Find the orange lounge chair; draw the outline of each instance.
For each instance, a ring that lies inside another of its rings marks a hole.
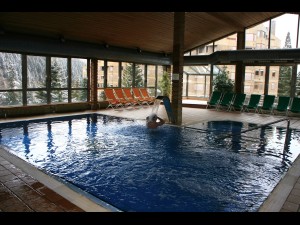
[[[130,106],[133,104],[129,101],[127,101],[123,93],[123,90],[120,88],[115,88],[114,90],[117,97],[117,100],[122,103],[126,108],[126,106]]]
[[[149,95],[149,94],[146,88],[139,88],[141,93],[143,97],[151,103],[155,103],[154,102],[156,98]]]
[[[132,88],[133,93],[136,100],[138,100],[141,105],[145,104],[149,105],[151,102],[151,100],[144,98],[140,92],[140,89],[138,88]]]
[[[128,102],[130,102],[132,106],[137,105],[141,105],[141,104],[138,100],[134,99],[134,97],[131,92],[131,89],[129,88],[123,88],[125,98],[126,98]]]
[[[112,88],[105,88],[104,91],[106,97],[106,101],[107,100],[109,104],[108,104],[107,108],[112,107],[110,108],[115,109],[119,107],[123,107],[123,104],[115,97],[114,92]]]

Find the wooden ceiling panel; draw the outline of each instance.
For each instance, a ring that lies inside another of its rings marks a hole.
[[[101,44],[106,43],[113,46],[117,46],[127,48],[139,48],[145,51],[171,53],[173,49],[173,29],[174,13],[170,12],[0,12],[0,28],[7,32],[12,32],[36,35],[54,38],[59,38],[60,34],[64,36],[66,40],[70,40]],[[240,31],[247,27],[268,19],[283,14],[278,12],[186,12],[185,28],[185,51],[217,39],[234,32]]]

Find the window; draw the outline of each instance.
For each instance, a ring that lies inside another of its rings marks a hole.
[[[255,75],[259,75],[259,70],[256,70],[255,73]]]
[[[87,72],[87,61],[86,59],[82,59],[72,58],[71,61],[72,68],[71,75],[71,94],[72,98],[71,99],[72,102],[82,102],[87,101],[87,85],[88,81]]]
[[[0,67],[2,73],[0,73],[0,105],[21,105],[22,103],[22,71],[21,56],[20,54],[8,53],[1,53],[0,52],[1,56],[0,58],[3,59],[2,64],[2,68]]]

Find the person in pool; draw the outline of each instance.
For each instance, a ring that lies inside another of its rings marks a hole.
[[[150,115],[146,117],[146,125],[148,128],[152,128],[153,129],[158,127],[159,126],[163,125],[165,122],[162,118],[158,117],[155,113],[151,113]]]

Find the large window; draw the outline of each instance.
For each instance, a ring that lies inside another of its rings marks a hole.
[[[156,66],[154,65],[147,65],[147,84],[148,92],[151,93],[151,96],[155,96],[156,79]]]
[[[74,102],[83,102],[87,101],[87,86],[88,82],[87,71],[87,60],[85,59],[78,59],[72,58],[71,63],[72,67],[71,76],[71,97],[72,95],[71,101]]]
[[[108,61],[107,64],[107,86],[110,87],[118,87],[119,85],[119,62],[114,62]]]
[[[266,67],[264,66],[246,66],[245,69],[244,91],[244,93],[248,95],[255,94],[264,94],[265,78]]]
[[[262,23],[248,29],[246,29],[245,40],[245,48],[248,49],[268,49],[269,39],[269,21]]]
[[[105,69],[104,60],[98,60],[98,66],[97,83],[97,100],[100,101],[104,101],[105,99],[104,89],[105,77]]]
[[[271,49],[282,48],[296,48],[297,35],[298,23],[298,15],[296,14],[291,14],[287,13],[275,18],[271,20]]]
[[[237,35],[235,32],[235,34],[228,36],[215,42],[215,46],[214,51],[232,50],[236,50],[237,46]]]
[[[20,54],[6,53],[0,53],[0,59],[1,57],[0,64],[0,105],[22,105],[22,69],[21,56]]]
[[[47,102],[47,98],[46,83],[47,79],[46,66],[46,57],[38,56],[27,56],[27,103],[28,105],[39,104],[46,104]]]
[[[52,58],[51,59],[51,70],[50,74],[51,80],[50,84],[51,90],[51,102],[55,103],[62,102],[68,102],[68,90],[67,92],[68,84],[68,76],[67,63],[67,59],[65,58],[60,58],[54,57]]]
[[[188,98],[208,98],[209,96],[210,80],[210,65],[200,65],[198,66],[185,66],[184,68],[183,81],[183,91],[182,96]]]
[[[69,59],[65,58],[27,55],[8,53],[0,53],[0,105],[5,106],[12,105],[32,105],[52,103],[73,102],[83,102],[87,101],[87,88],[88,84],[87,67],[87,60],[83,59],[73,58]]]

